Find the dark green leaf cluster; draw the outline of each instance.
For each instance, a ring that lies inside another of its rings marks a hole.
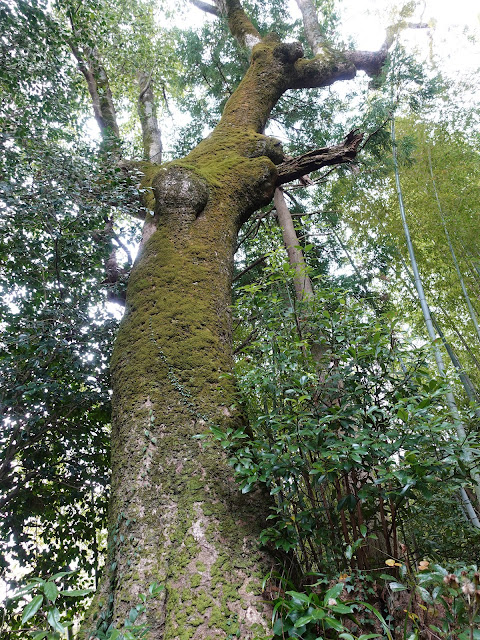
[[[462,457],[444,406],[444,384],[433,378],[426,364],[428,355],[405,343],[400,329],[391,316],[378,317],[343,291],[333,288],[321,288],[314,300],[301,304],[290,302],[283,292],[285,279],[290,274],[287,268],[283,275],[277,272],[265,277],[263,283],[246,286],[239,307],[244,315],[250,308],[256,330],[255,337],[243,351],[244,356],[238,363],[239,385],[254,434],[253,440],[238,432],[230,435],[231,461],[244,492],[248,492],[259,483],[265,484],[276,498],[276,507],[270,518],[273,524],[263,532],[263,543],[298,554],[305,570],[341,571],[347,566],[369,569],[382,565],[386,558],[395,553],[392,531],[407,520],[408,508],[423,500],[429,500],[440,482],[448,480],[452,488],[462,482],[463,473],[455,471],[455,460]],[[457,519],[463,517],[457,508]]]
[[[30,635],[36,640],[58,640],[73,624],[72,611],[68,609],[72,598],[83,598],[91,593],[92,589],[66,589],[64,582],[70,578],[74,572],[64,571],[53,575],[47,580],[39,578],[33,579],[13,595],[10,602],[26,598],[27,602],[21,611],[20,623],[24,632],[27,624],[31,628]]]
[[[109,478],[109,433],[110,403],[108,364],[113,336],[117,323],[105,306],[105,263],[115,243],[111,234],[114,215],[121,220],[115,227],[119,234],[122,223],[128,232],[129,224],[121,222],[123,215],[139,205],[135,185],[127,182],[108,157],[99,158],[97,147],[81,141],[81,95],[61,30],[48,11],[46,3],[18,1],[2,7],[2,61],[0,75],[0,215],[0,403],[2,423],[0,442],[0,525],[2,577],[11,579],[6,563],[16,562],[24,570],[44,574],[80,563],[88,574],[97,571],[102,544],[98,533],[104,528]]]

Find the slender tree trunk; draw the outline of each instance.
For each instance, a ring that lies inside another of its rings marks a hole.
[[[422,281],[418,269],[405,212],[399,174],[395,134],[395,124],[392,116],[391,127],[392,150],[394,165],[395,180],[400,212],[413,272],[415,285],[429,337],[434,342],[436,338],[435,332],[428,304],[426,300]],[[459,441],[464,444],[466,438],[466,433],[452,391],[447,387],[445,397],[452,417]],[[461,492],[462,501],[468,513],[472,525],[476,528],[480,528],[480,521],[465,491],[462,487]],[[439,375],[446,380],[444,363],[439,347],[433,342],[433,351]],[[474,468],[471,473],[478,504],[480,504],[480,477]],[[464,455],[466,460],[471,462],[471,453],[467,445],[464,445]]]
[[[474,309],[463,278],[448,230],[439,197],[433,173],[430,151],[428,148],[427,150],[429,169],[439,214],[455,267],[465,301],[467,305],[472,323],[474,325],[476,336],[480,342],[480,329],[477,316]]]
[[[276,209],[278,221],[282,231],[283,239],[288,256],[290,265],[295,269],[294,284],[297,300],[301,301],[313,297],[313,287],[309,276],[300,243],[295,230],[290,212],[287,207],[283,193],[281,189],[275,189],[274,204]]]

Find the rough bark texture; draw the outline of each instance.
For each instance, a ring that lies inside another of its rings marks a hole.
[[[301,178],[307,174],[323,167],[328,166],[352,162],[356,155],[359,146],[364,135],[353,130],[346,138],[342,144],[331,147],[323,148],[311,151],[303,155],[285,160],[278,168],[277,186],[293,180]]]
[[[154,580],[166,586],[162,596],[154,601],[148,612],[149,640],[181,640],[235,637],[246,639],[265,635],[272,613],[261,592],[261,580],[273,567],[272,559],[259,550],[257,541],[268,511],[268,498],[259,492],[245,496],[239,495],[223,452],[214,443],[193,438],[213,424],[222,428],[237,427],[242,421],[234,406],[236,399],[231,370],[230,286],[237,229],[252,213],[272,199],[278,178],[277,166],[284,160],[279,142],[262,134],[273,106],[286,89],[301,86],[325,86],[357,72],[341,53],[305,61],[299,43],[283,43],[271,33],[253,47],[250,68],[227,104],[216,130],[183,159],[161,166],[143,162],[144,186],[152,189],[148,198],[154,213],[146,218],[141,248],[128,283],[125,312],[113,353],[112,488],[106,573],[82,636],[95,637],[98,625],[113,623],[120,629],[129,610]],[[229,21],[232,33],[246,44],[261,39],[236,0],[215,3]]]
[[[191,170],[172,165],[158,174],[153,182],[156,199],[155,230],[146,241],[130,278],[127,294],[127,310],[116,344],[112,365],[114,399],[113,431],[113,496],[110,525],[118,534],[110,562],[117,563],[109,578],[114,594],[112,620],[122,619],[135,601],[135,593],[146,592],[149,582],[158,581],[166,586],[165,594],[150,610],[151,638],[221,638],[238,631],[245,639],[262,632],[266,618],[260,581],[273,566],[258,550],[257,535],[264,522],[266,499],[264,495],[240,496],[222,451],[216,445],[193,438],[213,424],[221,427],[238,426],[240,418],[234,409],[235,391],[229,373],[231,369],[230,285],[236,224],[230,199],[219,200],[210,194],[207,183]]]
[[[222,427],[239,426],[240,416],[236,415],[234,386],[230,374],[232,366],[230,314],[229,309],[234,245],[240,221],[273,195],[276,165],[266,156],[254,157],[263,136],[246,134],[207,140],[208,154],[199,147],[181,162],[152,168],[151,182],[156,202],[155,214],[146,223],[143,245],[129,280],[126,311],[115,346],[112,364],[113,390],[112,495],[107,573],[97,605],[97,621],[108,620],[119,625],[153,580],[165,584],[165,594],[152,605],[149,616],[150,639],[224,638],[231,632],[247,639],[264,632],[269,616],[261,589],[262,578],[272,569],[272,561],[258,550],[258,534],[265,522],[268,500],[261,492],[243,497],[235,486],[224,455],[218,446],[193,438],[213,424]]]
[[[307,40],[314,54],[319,55],[323,53],[325,46],[325,38],[318,21],[317,10],[314,4],[311,0],[295,0],[302,14],[305,33]]]

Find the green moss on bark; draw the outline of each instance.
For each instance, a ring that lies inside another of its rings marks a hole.
[[[240,495],[234,483],[223,452],[215,443],[205,444],[193,437],[214,424],[221,427],[234,426],[242,420],[234,408],[236,393],[232,376],[230,297],[234,245],[239,226],[254,210],[271,200],[275,186],[277,164],[283,156],[279,142],[260,133],[271,108],[286,86],[281,75],[295,63],[297,53],[272,35],[254,49],[251,68],[230,101],[216,130],[184,159],[160,166],[142,163],[147,201],[155,211],[128,283],[126,312],[115,345],[112,361],[113,398],[112,497],[110,512],[110,531],[117,527],[125,542],[111,551],[117,578],[109,583],[108,597],[114,596],[112,619],[120,622],[153,580],[165,584],[165,590],[149,613],[150,637],[165,640],[220,638],[237,631],[246,640],[267,622],[269,615],[263,611],[261,581],[272,565],[257,547],[256,537],[268,512],[264,495]]]

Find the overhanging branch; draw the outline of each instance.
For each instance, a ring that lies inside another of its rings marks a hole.
[[[199,9],[207,13],[209,13],[217,17],[219,17],[222,15],[217,7],[210,4],[202,1],[203,0],[190,0],[191,4],[192,4]]]
[[[305,154],[287,160],[277,166],[278,175],[276,184],[279,186],[288,182],[301,178],[311,172],[326,166],[352,162],[356,155],[364,134],[354,130],[347,135],[345,140],[342,144],[331,147],[327,147],[311,151]]]

